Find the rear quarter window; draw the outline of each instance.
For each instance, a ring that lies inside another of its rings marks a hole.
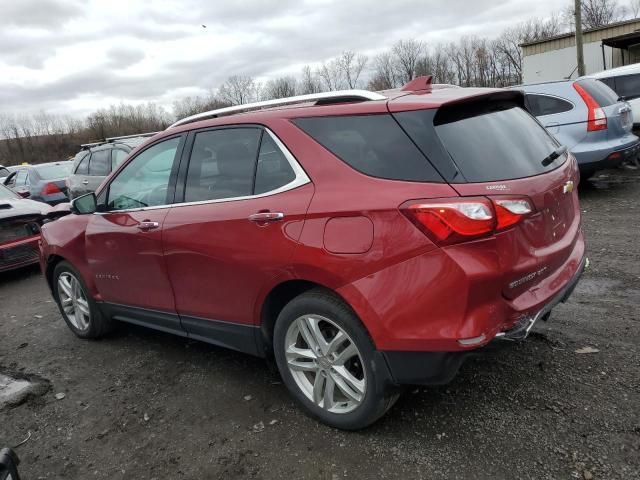
[[[623,97],[626,99],[634,99],[640,97],[640,75],[628,75],[615,77],[615,89],[618,95]]]
[[[573,104],[565,100],[551,96],[539,94],[531,94],[527,93],[525,99],[526,105],[529,111],[536,117],[557,114],[569,111],[573,109]]]
[[[357,171],[370,176],[384,179],[427,182],[442,182],[442,178],[390,114],[380,114],[378,115],[363,115],[299,118],[294,120],[295,124],[316,141]]]

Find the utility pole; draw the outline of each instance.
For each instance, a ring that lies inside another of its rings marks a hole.
[[[582,76],[585,75],[585,70],[583,50],[583,37],[582,33],[581,10],[581,0],[575,0],[575,36],[576,42],[577,62],[578,76]]]

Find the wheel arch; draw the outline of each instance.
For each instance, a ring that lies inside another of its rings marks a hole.
[[[323,290],[329,294],[339,299],[356,314],[367,335],[371,336],[370,332],[351,304],[336,290],[318,282],[304,279],[290,279],[281,282],[273,287],[266,296],[260,312],[260,339],[266,356],[271,357],[273,346],[273,334],[276,321],[278,316],[282,310],[291,300],[308,291],[313,290]]]

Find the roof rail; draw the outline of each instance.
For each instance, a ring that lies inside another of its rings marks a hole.
[[[152,132],[128,135],[112,137],[105,138],[105,141],[100,141],[83,144],[80,145],[82,149],[87,149],[96,146],[102,145],[108,143],[114,142],[118,140],[143,137],[150,137],[155,135],[161,132],[155,131],[157,132]]]
[[[184,118],[170,125],[168,129],[178,126],[210,118],[237,113],[253,111],[271,107],[288,105],[314,101],[319,102],[334,103],[352,101],[362,101],[385,100],[387,97],[378,93],[365,90],[342,90],[309,94],[270,100],[247,104],[237,105],[204,112]]]
[[[156,132],[152,132],[136,134],[112,137],[105,138],[105,143],[112,142],[117,140],[133,138],[142,137],[148,137],[153,136],[161,132],[157,131]]]

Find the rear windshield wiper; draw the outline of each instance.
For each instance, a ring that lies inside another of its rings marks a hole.
[[[565,146],[561,146],[550,154],[545,158],[541,162],[544,167],[548,166],[549,165],[555,160],[562,155],[566,153],[567,149],[567,147]]]

